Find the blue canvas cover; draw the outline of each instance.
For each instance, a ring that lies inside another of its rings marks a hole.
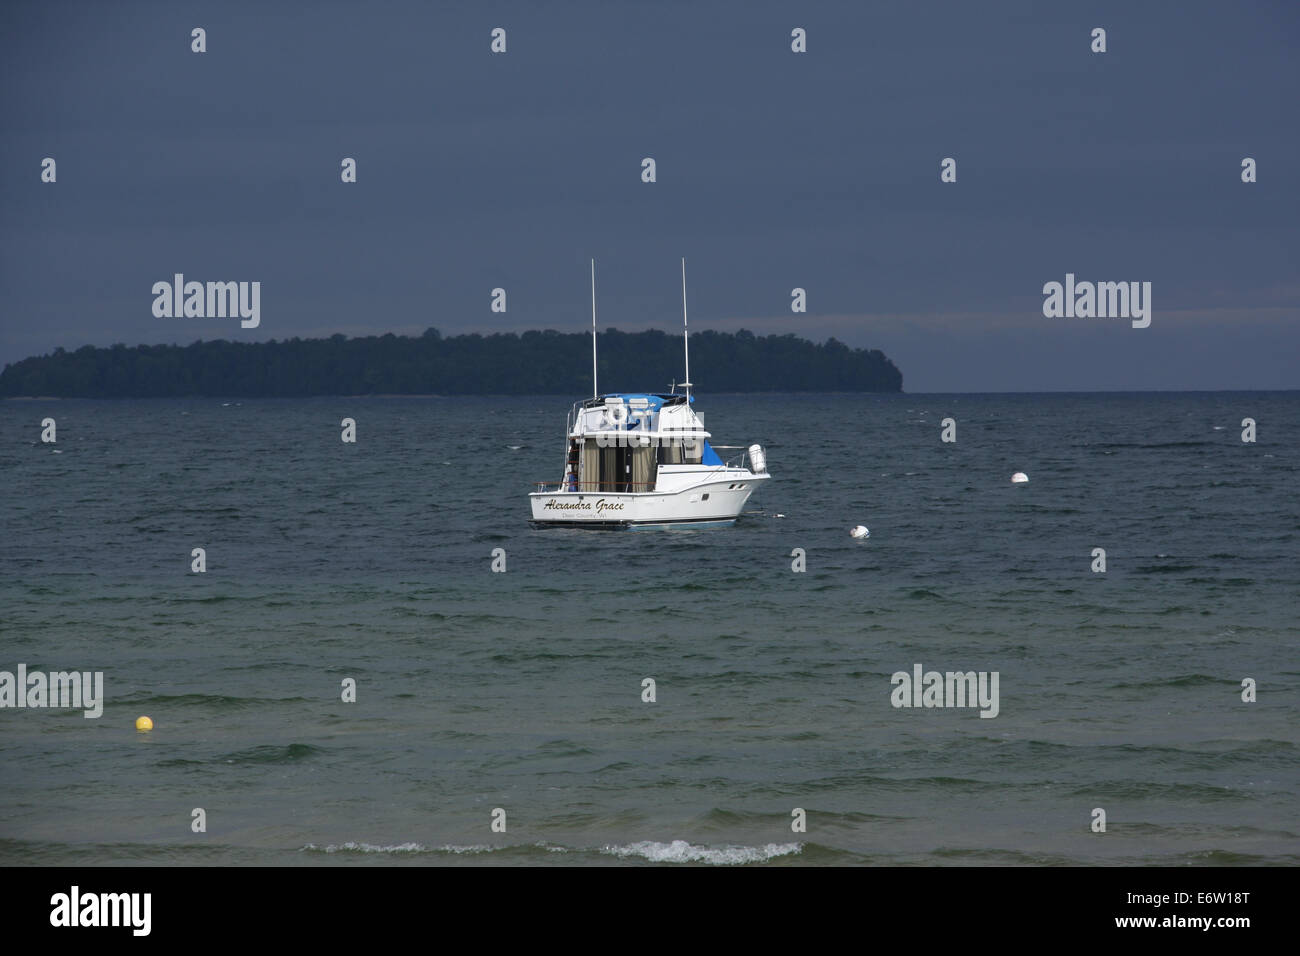
[[[643,411],[649,413],[656,413],[660,411],[665,401],[675,396],[670,395],[650,393],[608,393],[601,398],[622,398],[626,403],[634,399],[641,399],[647,403]],[[638,427],[641,417],[642,410],[633,410],[622,427],[626,430],[632,430]],[[691,395],[690,402],[694,403],[694,397]]]
[[[649,404],[649,408],[657,412],[665,400],[676,397],[681,397],[662,393],[606,393],[600,398],[620,398],[626,401],[634,399],[645,399]],[[694,404],[695,398],[692,394],[689,400],[690,404]]]

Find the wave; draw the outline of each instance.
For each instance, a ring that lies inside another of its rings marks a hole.
[[[755,846],[736,845],[708,846],[691,844],[682,839],[669,842],[641,841],[623,845],[608,845],[597,848],[574,848],[543,842],[526,845],[493,846],[480,844],[431,846],[415,842],[392,844],[376,844],[359,841],[322,845],[308,844],[300,848],[300,852],[313,854],[404,855],[474,855],[494,853],[523,854],[524,858],[533,858],[535,853],[552,854],[586,853],[594,852],[623,859],[641,859],[654,863],[674,863],[722,865],[742,865],[760,863],[802,853],[804,844],[796,843]]]
[[[275,698],[245,697],[211,694],[188,694],[178,695],[154,694],[143,692],[126,696],[120,699],[119,703],[141,706],[155,705],[172,708],[177,707],[211,707],[229,709],[261,706],[269,704],[292,704],[311,703],[312,699],[303,697]]]
[[[1197,673],[1154,678],[1150,680],[1134,682],[1122,682],[1111,685],[1111,689],[1147,688],[1166,687],[1190,687],[1220,685],[1234,683],[1233,679],[1220,676],[1201,674]]]
[[[694,845],[682,840],[675,840],[668,843],[653,841],[641,841],[625,845],[606,846],[600,849],[603,853],[621,858],[638,857],[656,863],[702,863],[716,865],[739,865],[765,862],[772,859],[802,853],[803,845],[799,843],[777,844],[770,843],[763,846],[733,846],[713,847]]]
[[[1190,441],[1156,442],[1149,443],[1131,442],[1106,442],[1102,443],[1086,442],[1081,443],[1080,447],[1088,448],[1107,449],[1129,448],[1146,449],[1171,448],[1187,448],[1202,447],[1220,444],[1216,441],[1194,440]]]
[[[447,845],[436,847],[430,847],[413,842],[391,845],[380,845],[363,842],[349,841],[344,843],[321,846],[309,844],[301,848],[301,852],[309,852],[331,854],[338,853],[391,854],[434,853],[471,854],[490,852],[496,848],[486,845],[469,845],[465,846]]]
[[[224,755],[217,758],[214,762],[242,764],[246,763],[265,764],[293,763],[310,758],[326,752],[320,748],[305,744],[294,743],[286,746],[265,745]]]

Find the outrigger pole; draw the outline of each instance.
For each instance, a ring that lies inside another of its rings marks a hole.
[[[594,257],[591,261],[592,319],[592,338],[593,360],[593,398],[598,398],[597,383],[596,332],[596,313],[595,290],[594,263]]]
[[[690,401],[690,389],[692,385],[689,372],[689,337],[687,317],[687,304],[685,270],[685,261],[684,256],[681,261],[683,310],[685,363],[685,381],[681,384],[686,390],[688,406]]]

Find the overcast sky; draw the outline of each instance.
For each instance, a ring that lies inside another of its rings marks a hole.
[[[679,257],[687,256],[692,328],[787,333],[882,349],[901,367],[906,391],[1300,388],[1300,3],[687,2],[27,3],[7,0],[0,8],[0,364],[59,347],[354,334],[587,328],[590,321],[588,258],[596,257],[600,328],[680,328]],[[152,286],[180,272],[190,281],[261,281],[261,327],[243,330],[236,319],[154,317]],[[1065,278],[1152,283],[1152,325],[1139,330],[1123,319],[1044,318],[1042,286]],[[807,289],[807,314],[790,311],[792,288]],[[357,159],[357,183],[340,182],[342,158]],[[1241,182],[1242,158],[1256,159],[1258,183]],[[489,311],[494,287],[506,289],[507,313]],[[957,182],[939,181],[943,158],[956,159]],[[205,28],[207,53],[191,52],[192,28]],[[807,53],[791,52],[793,28],[807,30]],[[506,53],[489,50],[494,27],[506,29]],[[1093,27],[1106,29],[1106,53],[1091,52]],[[41,182],[43,158],[56,159],[57,182]],[[657,182],[641,182],[643,158],[656,160]],[[691,369],[703,392],[709,369]]]

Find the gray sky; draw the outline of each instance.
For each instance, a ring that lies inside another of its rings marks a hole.
[[[6,3],[0,8],[0,364],[61,347],[351,334],[586,328],[590,320],[588,258],[597,258],[600,328],[680,327],[679,257],[687,256],[692,328],[793,333],[882,349],[902,368],[906,391],[1300,388],[1300,3],[400,3]],[[1042,286],[1070,272],[1080,280],[1152,282],[1152,326],[1135,330],[1127,320],[1044,318]],[[261,327],[245,331],[234,319],[153,317],[151,286],[179,272],[194,280],[262,282]],[[339,181],[343,156],[357,159],[358,183]],[[808,290],[808,314],[790,312],[794,286]],[[508,313],[489,311],[491,289],[507,289]],[[808,53],[790,52],[792,28],[807,29]],[[957,159],[957,183],[940,183],[942,158]],[[191,28],[207,29],[207,53],[191,53]],[[489,52],[492,28],[507,30],[507,53]],[[1256,158],[1259,182],[1241,183],[1241,160]],[[1107,29],[1107,53],[1090,52],[1092,28]],[[642,157],[656,159],[658,182],[641,183]],[[57,183],[39,181],[45,156],[57,160]],[[709,370],[691,369],[704,392]]]

